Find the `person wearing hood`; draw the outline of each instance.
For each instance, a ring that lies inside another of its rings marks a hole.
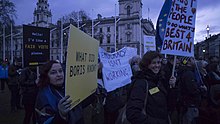
[[[145,54],[140,63],[140,71],[137,72],[132,78],[133,85],[131,89],[130,95],[127,103],[126,114],[127,120],[132,124],[169,124],[168,114],[167,101],[167,89],[165,88],[165,84],[166,84],[165,80],[161,73],[161,63],[162,57],[159,52],[154,51],[150,51],[146,53]],[[170,84],[174,84],[176,80],[176,78],[175,77],[171,77],[169,81]]]

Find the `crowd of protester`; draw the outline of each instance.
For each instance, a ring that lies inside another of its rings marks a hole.
[[[64,96],[64,66],[57,61],[50,61],[46,64],[40,67],[40,74],[38,78],[36,67],[30,67],[22,68],[20,63],[16,62],[10,65],[9,63],[2,62],[1,66],[8,67],[8,78],[1,78],[1,93],[4,93],[6,83],[11,93],[11,97],[10,101],[11,107],[11,113],[21,109],[25,110],[25,116],[23,120],[23,124],[30,124],[31,122],[34,124],[69,124],[210,124],[220,124],[220,64],[219,57],[215,56],[210,57],[209,60],[205,60],[201,57],[197,60],[192,57],[177,57],[174,70],[173,71],[174,60],[174,56],[166,56],[166,58],[157,52],[149,51],[142,56],[144,57],[135,56],[129,61],[133,75],[131,78],[131,83],[125,86],[110,92],[107,92],[104,85],[102,74],[102,63],[99,62],[97,78],[98,78],[98,86],[97,91],[81,103],[72,109],[71,108],[71,101],[68,96]],[[127,121],[120,121],[125,119]]]

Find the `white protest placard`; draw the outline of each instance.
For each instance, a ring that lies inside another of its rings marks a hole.
[[[144,36],[144,53],[146,53],[148,51],[156,51],[156,45],[155,40],[155,36]]]
[[[102,61],[103,66],[102,71],[104,83],[105,89],[109,92],[126,85],[127,83],[128,85],[131,81],[132,71],[130,66],[129,61],[133,56],[137,55],[137,48],[125,47],[114,53],[109,53],[104,50],[100,48],[99,51],[99,55],[101,63]]]
[[[194,40],[195,26],[196,12],[196,8],[197,0],[182,0],[184,1],[178,0],[172,0],[172,4],[171,8],[170,13],[166,14],[164,14],[164,16],[168,16],[167,24],[166,26],[163,44],[161,51],[161,53],[166,54],[176,55],[183,56],[194,56]]]

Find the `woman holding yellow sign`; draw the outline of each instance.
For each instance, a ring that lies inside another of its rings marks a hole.
[[[145,53],[140,63],[140,67],[141,71],[137,72],[137,74],[132,77],[132,82],[133,82],[131,91],[127,105],[126,114],[128,121],[132,124],[167,124],[169,123],[167,105],[167,90],[165,87],[165,82],[162,75],[161,74],[161,63],[162,57],[158,52],[152,51],[148,51],[150,52]],[[177,78],[173,77],[171,77],[169,82],[170,84],[174,84]]]
[[[37,97],[36,103],[36,107],[35,109],[37,113],[37,120],[38,124],[83,124],[82,112],[82,108],[79,105],[75,107],[71,110],[71,104],[72,100],[69,99],[69,96],[64,96],[64,73],[62,67],[60,63],[56,61],[50,61],[42,67],[42,70],[39,78],[39,82],[38,84],[40,88],[40,90]]]

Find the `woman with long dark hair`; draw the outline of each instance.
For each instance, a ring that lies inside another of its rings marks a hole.
[[[74,108],[71,111],[71,104],[72,100],[69,99],[69,96],[65,96],[64,91],[64,73],[62,67],[60,63],[56,61],[50,61],[44,65],[40,73],[39,81],[38,85],[40,89],[37,98],[36,103],[37,119],[38,124],[44,124],[42,123],[53,124],[83,124],[82,114],[82,110],[80,106],[79,105]]]

